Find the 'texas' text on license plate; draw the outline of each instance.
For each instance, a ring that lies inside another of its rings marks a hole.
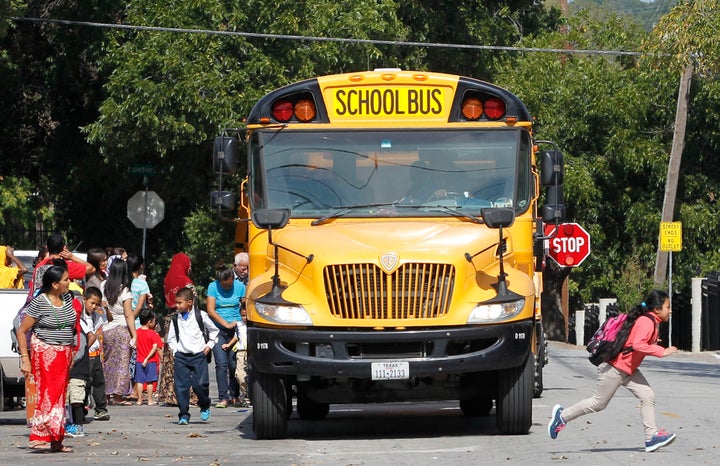
[[[390,362],[377,362],[371,363],[371,376],[372,380],[400,380],[409,379],[409,363],[400,361],[392,361]]]

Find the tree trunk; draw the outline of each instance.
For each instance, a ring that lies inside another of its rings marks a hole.
[[[565,319],[568,314],[563,309],[563,285],[566,279],[569,275],[572,269],[571,267],[561,267],[551,259],[548,259],[543,275],[543,291],[541,299],[543,327],[547,335],[549,340],[562,341],[566,341],[566,323]]]

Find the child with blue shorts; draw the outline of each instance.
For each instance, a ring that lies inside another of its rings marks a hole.
[[[135,374],[136,390],[139,396],[137,404],[141,405],[142,401],[143,386],[147,385],[147,395],[148,405],[154,405],[153,396],[153,390],[158,378],[160,364],[163,346],[163,340],[155,330],[156,320],[155,313],[150,309],[142,309],[139,315],[141,327],[136,330],[137,338],[137,356]]]

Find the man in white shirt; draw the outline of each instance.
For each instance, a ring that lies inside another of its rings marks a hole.
[[[210,406],[208,364],[207,358],[217,341],[219,330],[206,313],[193,307],[194,295],[190,288],[182,288],[175,295],[178,314],[174,318],[168,332],[167,343],[174,356],[174,387],[179,410],[178,425],[188,425],[190,420],[189,405],[191,387],[198,397],[201,421],[205,422],[210,419]]]

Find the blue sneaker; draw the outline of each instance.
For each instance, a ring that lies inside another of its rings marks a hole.
[[[84,430],[82,426],[83,425],[72,424],[65,426],[65,434],[71,437],[75,438],[80,437],[85,437]]]
[[[652,452],[660,448],[672,444],[676,437],[676,434],[667,432],[661,429],[653,436],[651,440],[645,442],[645,452]]]
[[[183,417],[179,419],[178,424],[179,425],[183,426],[184,425],[189,425],[189,420],[187,417]]]
[[[201,410],[200,415],[200,417],[201,421],[205,422],[209,420],[211,416],[210,408],[205,409],[207,410]]]
[[[565,428],[566,422],[562,420],[561,414],[564,408],[558,404],[553,407],[552,416],[551,420],[548,425],[548,433],[551,439],[556,439],[560,431]]]

